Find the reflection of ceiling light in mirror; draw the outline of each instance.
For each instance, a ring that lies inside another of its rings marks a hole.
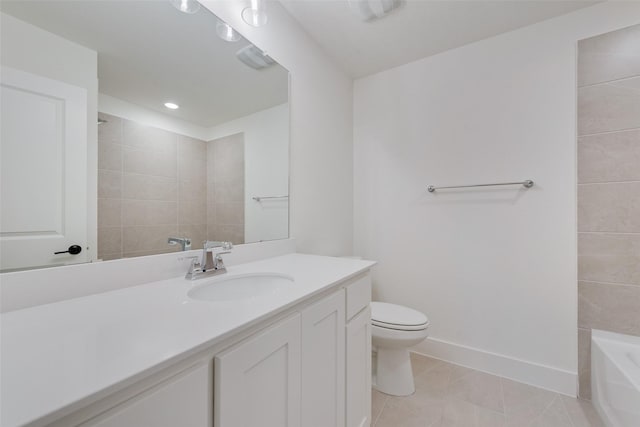
[[[226,41],[233,42],[240,40],[241,36],[228,24],[224,22],[219,21],[216,26],[216,33],[221,39]]]
[[[174,7],[182,12],[190,14],[196,13],[200,8],[200,3],[195,0],[169,0]]]
[[[251,6],[242,10],[242,17],[243,21],[250,25],[254,27],[259,27],[266,24],[268,20],[266,9],[266,4],[265,0],[251,0]]]
[[[252,44],[243,48],[236,52],[236,55],[239,60],[250,67],[258,70],[263,69],[275,64],[275,61],[264,52]]]
[[[178,109],[179,107],[180,106],[176,104],[171,102],[168,102],[164,103],[164,106],[169,109],[174,110]]]
[[[397,8],[402,4],[402,0],[349,0],[349,5],[352,11],[363,21],[370,21],[381,18],[393,10]]]

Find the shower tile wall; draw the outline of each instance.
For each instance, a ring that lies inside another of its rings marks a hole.
[[[177,251],[180,247],[167,245],[168,236],[186,236],[192,239],[194,249],[202,247],[202,243],[207,237],[206,190],[206,142],[163,130],[146,126],[114,116],[100,113],[99,117],[107,121],[98,127],[98,256],[104,260]]]
[[[217,240],[230,241],[235,244],[244,243],[244,178],[245,174],[244,149],[244,134],[240,133],[210,141],[207,145],[207,162],[208,166],[207,177],[207,214],[208,236],[210,240]]]
[[[578,47],[578,283],[579,396],[590,399],[590,340],[592,328],[640,336],[640,24],[625,29],[580,41]]]

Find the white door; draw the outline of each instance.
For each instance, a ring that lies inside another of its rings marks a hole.
[[[300,315],[296,314],[256,335],[215,357],[214,394],[214,427],[298,427],[300,423]]]
[[[346,412],[346,427],[366,427],[370,426],[371,408],[371,312],[369,307],[363,310],[348,323],[346,329],[346,391],[347,395]]]
[[[1,170],[0,177],[0,214],[0,270],[5,270],[83,262],[87,261],[87,95],[86,89],[3,66],[0,76],[1,122],[0,153]],[[54,254],[68,250],[73,245],[78,245],[82,251],[75,255],[70,253]]]
[[[301,372],[302,388],[301,396],[302,404],[302,427],[344,427],[345,419],[345,291],[341,290],[305,309],[301,312],[302,332],[302,368]]]

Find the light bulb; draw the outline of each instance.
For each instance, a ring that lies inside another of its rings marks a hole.
[[[173,110],[175,110],[179,108],[179,105],[176,104],[171,102],[167,102],[163,105],[167,108]]]
[[[233,42],[240,40],[241,36],[228,24],[224,22],[219,21],[216,26],[216,33],[221,39],[226,41]]]
[[[244,22],[254,27],[259,27],[266,24],[268,20],[266,9],[265,0],[251,0],[251,7],[243,9],[242,14],[242,18]]]
[[[195,0],[169,0],[172,5],[177,9],[182,12],[190,14],[196,13],[200,8],[201,6],[199,2]]]

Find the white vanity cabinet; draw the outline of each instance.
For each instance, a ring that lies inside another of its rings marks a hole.
[[[333,285],[321,293],[277,313],[248,328],[130,385],[125,389],[107,396],[45,425],[49,427],[269,427],[366,427],[370,426],[371,394],[371,337],[370,316],[371,280],[367,272]]]
[[[371,291],[370,275],[366,274],[346,282],[343,286],[284,320],[232,347],[215,358],[214,427],[366,427],[370,425],[371,395],[371,336],[369,307]]]

